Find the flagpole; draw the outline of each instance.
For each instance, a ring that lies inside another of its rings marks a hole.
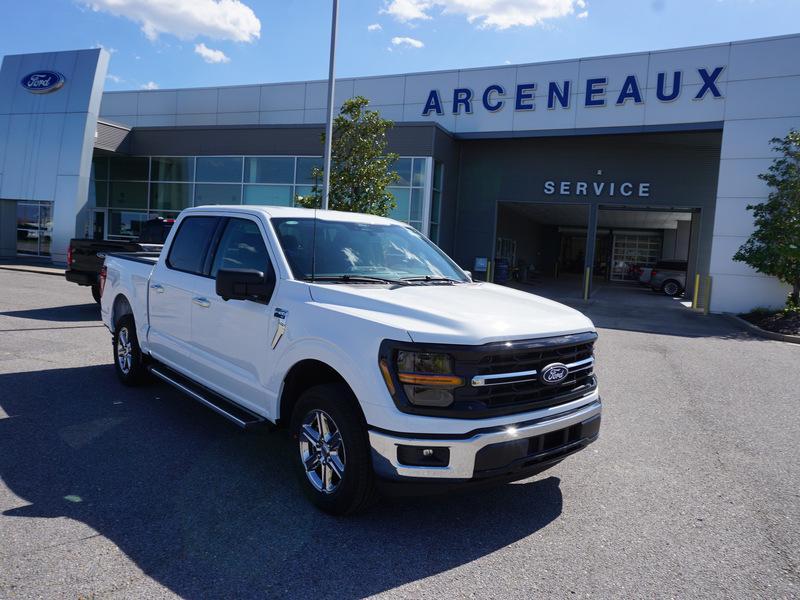
[[[330,179],[331,163],[331,151],[333,124],[334,100],[335,76],[335,57],[338,17],[338,0],[332,0],[332,14],[329,65],[327,106],[327,115],[325,137],[323,185],[322,196],[322,209],[329,209],[329,204]]]

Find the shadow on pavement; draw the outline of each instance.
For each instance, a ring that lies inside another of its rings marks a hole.
[[[10,317],[24,319],[37,320],[55,322],[77,322],[100,321],[100,314],[98,304],[93,302],[91,303],[23,310],[0,312],[0,316]]]
[[[132,389],[120,386],[110,365],[0,375],[0,406],[10,417],[0,420],[0,475],[12,492],[30,504],[4,511],[4,517],[65,517],[82,521],[113,542],[150,577],[183,597],[305,596],[331,592],[342,598],[364,597],[457,567],[532,535],[558,517],[563,509],[559,479],[551,477],[468,494],[386,501],[365,515],[341,520],[322,514],[305,501],[290,468],[291,449],[283,433],[245,433],[171,389],[158,384]]]

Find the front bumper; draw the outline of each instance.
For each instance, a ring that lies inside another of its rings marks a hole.
[[[474,431],[466,437],[448,436],[427,437],[393,433],[371,429],[369,434],[374,467],[380,479],[398,481],[435,481],[450,482],[507,477],[517,472],[523,477],[552,465],[596,440],[598,436],[602,406],[599,396],[588,402],[575,401],[564,406],[564,411],[554,415],[506,426]],[[447,463],[442,465],[404,464],[399,459],[399,451],[402,447],[405,457],[409,454],[406,449],[446,449],[449,453]]]

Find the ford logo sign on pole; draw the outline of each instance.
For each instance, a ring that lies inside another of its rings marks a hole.
[[[65,76],[58,72],[46,70],[42,70],[31,73],[25,76],[21,81],[21,85],[27,90],[32,93],[39,94],[43,94],[53,92],[63,87],[65,80]]]
[[[553,363],[548,365],[542,370],[541,377],[541,383],[548,385],[555,385],[560,383],[569,375],[569,370],[567,366],[561,363]]]

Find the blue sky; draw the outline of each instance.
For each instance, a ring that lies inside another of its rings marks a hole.
[[[800,32],[800,0],[340,0],[340,25],[336,76],[356,76],[531,62],[685,46]],[[102,46],[113,52],[106,89],[166,88],[319,79],[326,78],[330,20],[330,0],[273,1],[261,0],[29,0],[25,2],[4,2],[0,12],[0,55]]]

